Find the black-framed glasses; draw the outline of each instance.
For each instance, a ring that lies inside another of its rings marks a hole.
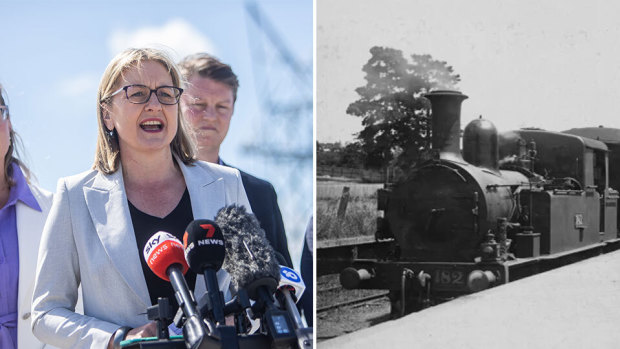
[[[9,117],[9,107],[7,106],[0,106],[0,110],[1,120],[7,120]]]
[[[137,84],[132,85],[128,85],[121,88],[110,95],[110,98],[122,91],[125,91],[126,97],[129,102],[135,104],[143,104],[148,102],[154,92],[159,102],[164,105],[173,105],[178,103],[183,90],[180,88],[172,86],[161,86],[151,90],[148,86]]]

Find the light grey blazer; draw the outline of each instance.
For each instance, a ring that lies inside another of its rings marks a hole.
[[[45,222],[52,203],[52,194],[30,183],[29,188],[34,197],[41,208],[40,212],[28,206],[19,200],[16,205],[16,220],[18,241],[19,257],[18,313],[18,321],[17,325],[18,335],[18,348],[43,348],[44,344],[34,337],[31,330],[31,303],[34,285],[37,260],[37,252],[39,248],[39,243]]]
[[[59,180],[52,208],[44,229],[38,259],[37,273],[33,301],[32,329],[36,337],[45,342],[61,348],[105,348],[113,332],[121,326],[138,327],[147,323],[146,308],[151,305],[148,290],[141,266],[142,253],[137,247],[126,196],[121,168],[113,174],[105,175],[94,170]],[[235,169],[199,161],[193,166],[187,166],[178,160],[190,197],[194,219],[213,219],[219,209],[226,205],[237,204],[250,208],[239,172]],[[198,275],[194,292],[199,298],[206,290],[203,275]],[[80,283],[82,288],[84,315],[74,312]],[[220,284],[221,289],[228,287]]]

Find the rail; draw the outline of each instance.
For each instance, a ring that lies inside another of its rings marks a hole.
[[[317,308],[317,314],[325,312],[334,309],[354,305],[361,304],[386,297],[389,293],[389,291],[384,291],[378,294],[361,297],[350,299],[325,306]]]

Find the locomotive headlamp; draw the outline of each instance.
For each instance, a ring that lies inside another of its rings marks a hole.
[[[495,275],[490,271],[473,270],[468,276],[467,285],[471,292],[477,292],[486,289],[494,283],[497,279]]]

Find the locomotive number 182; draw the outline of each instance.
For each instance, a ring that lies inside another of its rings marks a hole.
[[[435,274],[433,279],[434,283],[444,286],[456,285],[460,286],[465,284],[465,279],[463,271],[455,270],[437,269],[434,274]]]

